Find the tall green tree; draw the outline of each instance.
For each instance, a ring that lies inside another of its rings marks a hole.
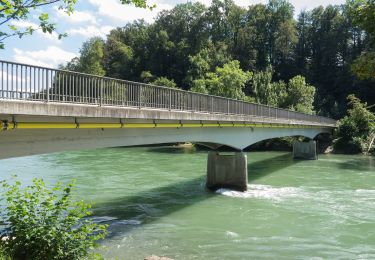
[[[61,67],[65,69],[84,73],[97,75],[101,76],[105,76],[105,71],[102,63],[104,55],[104,41],[99,37],[94,37],[84,42],[80,51],[80,56],[72,59],[73,60],[69,62],[64,66]]]
[[[286,84],[282,81],[276,82],[272,82],[273,71],[272,67],[269,66],[266,70],[254,73],[251,82],[251,87],[250,94],[254,97],[256,102],[259,103],[279,107],[284,106],[285,100],[287,95],[287,91]]]
[[[241,69],[239,61],[234,60],[226,64],[222,67],[217,67],[214,72],[210,72],[206,74],[204,78],[196,79],[193,83],[192,91],[226,97],[230,98],[243,100],[246,96],[243,91],[246,83],[250,80],[252,76],[251,72],[246,72]]]
[[[349,15],[355,25],[359,26],[363,30],[366,32],[369,39],[368,43],[367,50],[362,53],[353,63],[352,69],[360,79],[364,79],[375,80],[375,0],[347,0],[347,7]]]
[[[287,97],[285,101],[285,107],[296,111],[310,114],[314,114],[314,108],[313,104],[315,95],[315,87],[306,83],[305,79],[302,75],[297,75],[288,81]]]

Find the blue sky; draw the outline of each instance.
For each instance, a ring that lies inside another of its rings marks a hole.
[[[60,64],[70,60],[77,55],[83,42],[93,36],[100,36],[104,38],[109,31],[114,28],[123,26],[128,22],[142,18],[151,23],[159,12],[164,9],[172,9],[176,4],[186,2],[182,0],[148,0],[148,3],[154,3],[158,6],[152,11],[129,6],[121,5],[119,0],[78,0],[75,8],[75,12],[69,16],[54,6],[46,7],[43,11],[49,12],[51,21],[58,23],[58,32],[67,32],[69,36],[58,41],[57,33],[49,34],[44,34],[40,32],[36,32],[31,36],[27,36],[21,39],[16,38],[12,38],[5,41],[5,50],[0,50],[0,55],[1,59],[18,62],[50,67],[56,67]],[[299,13],[302,9],[311,9],[320,5],[326,6],[330,4],[343,4],[346,0],[315,0],[313,1],[289,0],[295,6],[295,13]],[[13,21],[12,24],[22,27],[32,26],[37,23],[38,11],[31,15],[30,20],[24,21]],[[246,6],[257,3],[266,3],[268,0],[234,0],[239,6]],[[210,0],[198,0],[206,5],[210,5]]]

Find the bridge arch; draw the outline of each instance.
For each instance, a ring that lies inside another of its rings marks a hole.
[[[318,134],[330,132],[330,129],[320,128],[290,128],[232,127],[218,128],[220,127],[204,128],[196,127],[198,128],[150,128],[146,129],[142,128],[130,129],[32,129],[24,130],[20,129],[10,130],[3,132],[2,145],[8,149],[0,149],[0,158],[5,158],[55,152],[124,146],[145,145],[169,143],[187,142],[202,143],[214,149],[223,145],[231,147],[238,150],[242,150],[250,145],[263,140],[279,137],[294,136],[305,136],[312,139]]]

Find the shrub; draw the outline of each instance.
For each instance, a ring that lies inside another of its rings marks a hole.
[[[368,110],[366,103],[363,103],[357,98],[353,95],[348,95],[349,104],[351,107],[348,111],[348,115],[343,118],[339,122],[337,133],[338,139],[335,144],[334,148],[336,152],[354,153],[365,152],[369,152],[371,149],[372,144],[373,146],[372,138],[375,134],[375,115]]]
[[[0,221],[6,224],[7,228],[0,235],[0,248],[2,248],[4,255],[8,256],[12,259],[33,259],[37,260],[52,259],[81,259],[87,257],[94,257],[91,250],[97,246],[96,241],[105,237],[106,231],[106,226],[96,224],[86,218],[91,214],[90,210],[91,206],[81,201],[73,201],[71,191],[74,186],[74,181],[64,187],[59,183],[55,185],[52,189],[48,189],[42,179],[34,179],[32,185],[23,188],[18,180],[11,184],[5,181],[0,182],[3,189],[3,202],[0,208],[4,209],[0,216]]]

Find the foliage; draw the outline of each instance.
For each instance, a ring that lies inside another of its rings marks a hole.
[[[314,87],[306,83],[305,79],[302,75],[298,75],[289,80],[288,84],[281,80],[277,82],[272,82],[273,69],[269,66],[266,70],[255,73],[252,78],[250,92],[255,98],[256,102],[268,105],[294,110],[300,112],[312,114],[313,112],[313,106],[315,91]]]
[[[375,115],[367,109],[367,104],[361,102],[358,98],[353,95],[348,96],[349,103],[351,107],[348,111],[348,115],[339,121],[339,125],[337,135],[339,139],[335,145],[336,150],[343,150],[347,145],[350,151],[361,152],[367,152],[371,150],[373,143],[373,139],[375,136]]]
[[[254,71],[254,76],[241,90],[246,95],[233,95],[244,99],[310,113],[314,111],[320,115],[340,118],[346,114],[347,106],[346,97],[352,93],[371,104],[375,98],[374,80],[369,80],[374,70],[373,64],[374,42],[370,28],[374,23],[368,23],[365,27],[359,24],[352,12],[352,6],[349,2],[345,5],[320,7],[303,11],[294,19],[294,7],[286,0],[271,0],[267,3],[251,5],[245,8],[238,6],[231,0],[215,0],[207,7],[199,3],[185,3],[176,5],[173,9],[160,12],[154,23],[149,24],[142,20],[132,22],[111,31],[104,43],[104,54],[101,62],[106,76],[145,82],[141,72],[148,71],[154,78],[145,79],[151,82],[157,77],[164,77],[174,81],[176,85],[186,90],[193,88],[197,91],[215,93],[208,90],[213,83],[212,79],[208,88],[205,84],[212,78],[206,76],[216,74],[216,70],[235,60],[239,61],[239,68],[243,71]],[[293,93],[298,94],[298,101],[294,101],[291,97]],[[360,72],[359,78],[352,74],[352,70]],[[305,78],[293,78],[299,75]],[[315,87],[315,93],[310,85]]]
[[[74,6],[78,0],[0,0],[0,49],[4,49],[4,40],[10,37],[16,36],[20,38],[24,36],[33,34],[33,32],[39,30],[45,33],[49,33],[51,34],[56,31],[57,25],[50,21],[48,13],[43,11],[42,7],[50,5],[57,6],[58,9],[63,11],[69,15],[74,12]],[[18,27],[16,21],[25,21],[29,20],[35,10],[41,10],[41,12],[38,16],[38,23],[35,27],[32,23],[24,29]],[[148,5],[146,0],[119,0],[123,4],[134,4],[136,7],[153,9],[156,5]],[[58,38],[66,37],[67,33],[59,33]]]
[[[373,0],[348,0],[347,2],[347,6],[349,13],[350,16],[354,23],[359,26],[366,31],[373,37],[375,37],[375,1]]]
[[[375,52],[367,52],[369,53],[364,53],[356,59],[352,65],[352,69],[356,74],[358,78],[364,80],[368,79],[371,80],[375,80]]]
[[[175,80],[169,80],[168,78],[164,77],[159,77],[154,80],[155,81],[149,82],[154,85],[167,87],[170,88],[177,88],[177,86],[175,82],[173,81]]]
[[[226,64],[222,67],[217,67],[214,72],[206,73],[205,77],[200,79],[194,80],[193,84],[192,91],[204,93],[236,99],[244,99],[245,97],[243,90],[246,82],[250,80],[252,76],[252,72],[245,72],[241,70],[240,66],[239,61],[234,60]]]
[[[0,27],[0,48],[3,49],[4,47],[4,40],[10,37],[17,36],[21,38],[26,35],[32,34],[36,30],[40,30],[45,33],[53,33],[56,29],[56,24],[50,22],[48,13],[43,12],[38,16],[39,22],[37,27],[30,25],[25,29],[21,29],[17,27],[15,23],[11,23],[19,20],[27,20],[31,14],[31,11],[46,5],[57,4],[60,10],[64,10],[68,14],[72,14],[74,5],[76,2],[76,0],[57,0],[53,1],[49,0],[2,0],[0,3],[0,25],[4,28],[2,28]],[[65,34],[59,34],[59,38],[66,36]],[[3,27],[7,26],[7,30]]]
[[[72,59],[66,66],[61,66],[62,69],[70,70],[80,72],[102,76],[106,75],[103,67],[102,62],[104,55],[104,41],[99,37],[94,37],[84,42],[80,52],[80,56]]]
[[[352,66],[353,71],[361,80],[366,79],[375,80],[375,46],[374,42],[375,38],[375,0],[347,0],[347,11],[350,18],[353,22],[356,25],[367,32],[369,37],[369,49],[367,52],[363,52],[354,62]]]
[[[73,201],[71,193],[74,184],[73,182],[64,187],[59,183],[55,185],[52,189],[48,189],[42,179],[34,179],[32,185],[23,188],[18,180],[13,185],[5,181],[1,181],[5,205],[1,206],[6,210],[0,214],[1,222],[8,225],[6,232],[0,235],[0,246],[6,254],[13,259],[81,259],[89,256],[90,250],[98,245],[94,242],[105,237],[105,225],[97,225],[87,218],[91,213],[89,209],[91,206],[81,201]]]
[[[255,73],[254,74],[251,81],[251,91],[254,96],[257,103],[259,103],[278,107],[282,107],[284,105],[287,94],[286,84],[282,81],[276,82],[272,82],[272,78],[273,70],[269,65],[266,70]]]
[[[286,100],[285,107],[296,111],[311,114],[314,112],[313,104],[315,92],[315,87],[306,83],[305,79],[302,75],[298,75],[289,80]]]

